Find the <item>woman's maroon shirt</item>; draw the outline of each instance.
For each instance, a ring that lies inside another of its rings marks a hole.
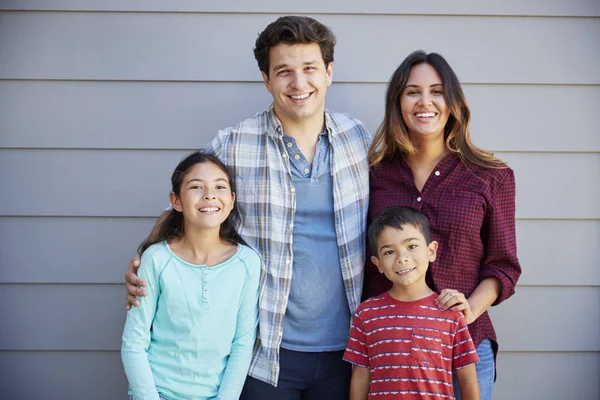
[[[490,277],[498,278],[501,286],[500,296],[493,305],[499,304],[513,294],[516,283],[521,273],[521,268],[517,257],[515,227],[515,186],[514,173],[510,168],[498,169],[485,168],[474,165],[466,166],[457,154],[451,153],[441,160],[432,172],[421,191],[416,188],[412,171],[403,159],[398,157],[390,161],[384,162],[371,169],[369,221],[373,220],[382,210],[390,206],[408,206],[418,209],[429,218],[433,239],[439,242],[437,260],[430,265],[427,275],[428,285],[438,293],[444,289],[456,289],[469,297],[481,280]],[[369,251],[365,276],[364,296],[369,297],[380,294],[391,287],[391,283],[376,268],[370,261]],[[468,327],[476,347],[486,338],[493,341],[493,347],[497,351],[497,338],[487,311]]]

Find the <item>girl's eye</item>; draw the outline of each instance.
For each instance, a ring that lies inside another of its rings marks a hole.
[[[227,189],[227,187],[223,185],[220,185],[216,187],[218,190],[222,190]]]

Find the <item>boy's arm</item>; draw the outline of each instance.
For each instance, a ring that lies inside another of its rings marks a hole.
[[[353,368],[350,386],[350,400],[367,400],[370,386],[370,381],[371,377],[369,368],[363,366],[355,365],[354,364]]]
[[[480,394],[475,364],[473,363],[456,370],[456,374],[460,389],[461,395],[461,399],[466,400],[480,400]]]

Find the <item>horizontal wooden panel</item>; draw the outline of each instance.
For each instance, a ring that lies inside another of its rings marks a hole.
[[[596,352],[588,353],[506,353],[500,352],[498,359],[497,372],[497,380],[494,387],[493,400],[564,400],[568,399],[587,400],[597,400],[600,392],[600,353]]]
[[[3,322],[0,328],[0,350],[120,350],[122,329],[125,317],[124,285],[39,285],[1,284],[0,289],[0,316]],[[501,349],[505,351],[599,351],[600,313],[597,306],[600,302],[600,287],[520,287],[515,296],[492,310],[492,316],[498,335]]]
[[[130,260],[136,253],[137,246],[149,233],[155,222],[155,218],[42,218],[0,217],[0,235],[3,239],[0,243],[0,283],[123,283],[125,270]]]
[[[168,202],[169,184],[171,172],[187,151],[123,150],[52,150],[0,149],[0,181],[12,190],[0,193],[0,216],[158,216]],[[550,153],[497,153],[500,157],[506,159],[515,171],[517,179],[517,218],[586,219],[600,219],[600,187],[597,175],[600,170],[600,153],[574,153],[570,154]]]
[[[3,322],[0,326],[0,350],[95,350],[119,350],[126,315],[125,304],[125,285],[37,285],[1,284],[0,289],[0,316]]]
[[[600,220],[518,220],[517,227],[518,254],[523,272],[518,284],[525,285],[589,285],[600,286],[600,245]]]
[[[127,382],[122,366],[119,352],[115,351],[107,352],[8,352],[0,351],[0,399],[54,400],[104,400],[108,399],[127,400]]]
[[[506,351],[600,351],[600,311],[597,306],[600,302],[600,287],[518,287],[515,295],[497,307],[493,307],[490,312],[498,337],[500,348]],[[565,266],[565,274],[569,273],[575,268],[572,264]]]
[[[274,15],[256,14],[113,13],[61,13],[7,12],[0,15],[0,79],[78,79],[123,80],[244,81],[257,81],[261,78],[251,52],[257,35],[273,19]],[[331,27],[338,37],[334,80],[351,82],[387,82],[392,72],[406,55],[419,48],[444,54],[463,82],[490,83],[549,83],[600,84],[600,71],[595,66],[600,58],[600,18],[429,17],[425,16],[345,15],[323,15],[320,20]]]
[[[49,217],[0,217],[0,273],[0,283],[123,283],[123,276],[129,260],[134,256],[138,244],[149,232],[156,218],[91,218],[81,217],[71,218]],[[519,285],[546,286],[550,285],[600,286],[600,246],[596,246],[600,238],[600,221],[534,220],[518,220],[517,225],[518,251],[523,270]],[[573,232],[577,232],[577,240],[573,240]],[[567,243],[569,251],[564,251]],[[548,245],[549,241],[557,245]],[[569,266],[566,274],[565,265]]]
[[[125,2],[117,0],[105,0],[101,2],[80,0],[63,0],[50,2],[43,0],[4,0],[0,5],[0,10],[84,11],[129,11],[174,12],[224,12],[247,13],[278,13],[283,14],[306,13],[323,13],[344,14],[349,13],[372,14],[417,14],[440,15],[508,15],[521,16],[532,15],[555,16],[600,16],[600,8],[594,0],[574,0],[567,3],[560,0],[547,1],[539,0],[522,2],[518,1],[481,2],[476,0],[464,0],[452,3],[442,0],[432,0],[426,3],[414,2],[401,2],[386,0],[367,1],[355,0],[325,2],[317,0],[307,0],[300,2],[282,2],[274,0],[262,0],[258,2],[249,2],[242,0],[232,0],[225,2],[219,2],[203,0],[173,0],[166,2],[162,0],[132,0]]]
[[[175,149],[199,147],[212,137],[218,129],[232,125],[269,106],[272,99],[262,83],[199,82],[0,81],[0,147],[97,148],[138,148]],[[473,120],[471,130],[474,141],[481,147],[497,151],[600,151],[600,137],[597,133],[596,108],[600,101],[600,86],[467,85],[464,88],[472,110]],[[375,132],[383,117],[386,84],[335,83],[328,91],[327,108],[348,113],[362,120],[371,131]],[[577,119],[570,113],[567,109],[577,110]],[[569,133],[566,141],[565,132]]]
[[[0,375],[0,397],[10,399],[49,400],[73,400],[85,398],[90,400],[119,399],[126,399],[127,382],[123,372],[119,352],[0,352],[0,367],[4,373]],[[575,399],[582,400],[596,400],[600,389],[600,354],[596,352],[590,353],[512,353],[500,352],[498,359],[498,379],[494,387],[494,400],[536,399],[553,400]]]

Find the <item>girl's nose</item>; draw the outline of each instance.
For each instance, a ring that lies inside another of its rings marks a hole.
[[[215,199],[216,197],[215,195],[210,192],[207,192],[206,194],[205,192],[204,199],[208,200]]]

